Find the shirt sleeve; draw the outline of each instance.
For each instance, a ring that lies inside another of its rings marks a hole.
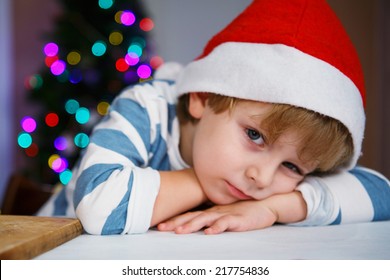
[[[164,149],[159,132],[155,128],[161,126],[165,121],[156,117],[156,112],[163,110],[166,105],[161,105],[161,99],[152,89],[150,84],[129,89],[119,96],[111,105],[109,114],[96,126],[90,138],[90,143],[81,159],[76,176],[76,185],[73,197],[75,211],[85,230],[91,234],[114,234],[141,233],[147,231],[150,225],[154,203],[159,190],[160,182],[159,171],[151,166],[151,162],[162,162],[163,158],[157,159],[155,157],[163,157],[167,152],[156,152],[156,145],[163,146],[158,149]],[[148,94],[149,103],[145,104],[144,94]],[[137,101],[137,96],[141,98],[141,102]]]
[[[353,168],[353,170],[323,177],[308,177],[303,183],[298,186],[298,190],[302,193],[303,197],[306,202],[308,210],[306,220],[291,225],[306,226],[341,224],[377,221],[390,219],[390,185],[389,180],[382,175],[370,169],[359,167]]]

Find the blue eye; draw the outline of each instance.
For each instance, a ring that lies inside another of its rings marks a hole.
[[[283,165],[295,173],[300,174],[298,175],[303,175],[303,172],[295,165],[289,162],[283,162]]]
[[[262,145],[265,144],[264,138],[262,134],[259,132],[253,129],[246,129],[247,136],[248,136],[250,140],[254,142],[254,143],[258,145]]]

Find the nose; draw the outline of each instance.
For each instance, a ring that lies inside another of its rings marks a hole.
[[[246,177],[250,180],[252,184],[259,188],[264,188],[271,185],[274,179],[276,172],[277,168],[275,167],[270,163],[266,163],[262,164],[252,165],[247,168],[245,173]]]

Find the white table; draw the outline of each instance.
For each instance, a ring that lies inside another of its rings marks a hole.
[[[159,232],[155,230],[149,230],[146,234],[132,235],[97,236],[84,234],[56,248],[37,257],[36,259],[54,259],[58,260],[69,259],[75,260],[80,259],[94,260],[99,259],[126,260],[152,260],[185,260],[202,259],[217,260],[242,259],[253,260],[258,259],[278,260],[301,259],[330,259],[334,260],[343,259],[385,259],[390,260],[390,221],[380,222],[318,227],[295,227],[278,225],[262,230],[238,233],[227,232],[219,235],[207,236],[200,232],[186,235],[178,235],[168,232]]]

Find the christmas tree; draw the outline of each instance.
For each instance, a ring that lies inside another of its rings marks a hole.
[[[161,58],[153,55],[148,39],[148,32],[153,29],[154,23],[146,14],[139,0],[59,0],[63,8],[63,12],[54,22],[54,33],[45,35],[42,47],[44,64],[40,72],[27,78],[25,83],[30,101],[40,104],[40,113],[36,116],[25,116],[21,121],[22,130],[17,139],[19,146],[24,150],[28,166],[24,174],[41,182],[52,184],[59,181],[64,184],[68,183],[72,175],[71,170],[80,153],[89,144],[89,134],[94,124],[107,113],[111,101],[125,87],[151,77],[153,70],[162,63]]]

